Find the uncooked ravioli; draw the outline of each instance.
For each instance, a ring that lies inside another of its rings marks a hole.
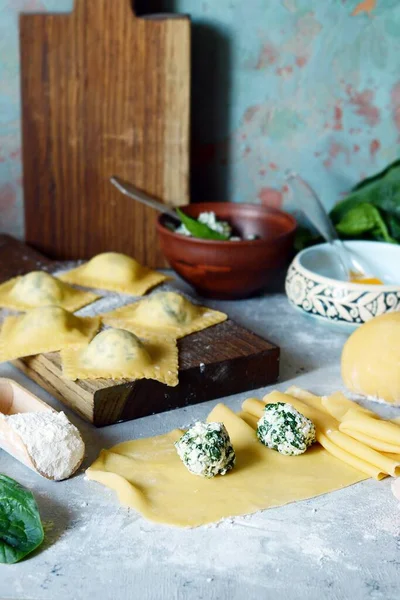
[[[227,320],[227,315],[221,312],[213,310],[203,306],[199,306],[193,303],[183,295],[173,291],[161,291],[152,294],[144,299],[102,315],[103,322],[110,325],[121,326],[139,335],[154,335],[165,334],[177,339],[194,332],[199,331]]]
[[[134,259],[124,254],[112,252],[108,252],[97,255],[86,263],[59,276],[63,281],[88,287],[103,289],[140,296],[144,294],[150,289],[170,278],[162,274],[141,265]]]
[[[0,334],[0,361],[12,360],[17,358],[49,352],[57,351],[64,347],[84,344],[91,340],[99,328],[101,318],[79,317],[59,307],[51,306],[37,308],[19,316],[12,316],[5,319]]]
[[[108,329],[98,334],[89,344],[80,348],[66,348],[61,353],[63,372],[64,376],[70,379],[96,379],[100,378],[137,380],[138,379],[153,379],[171,386],[178,385],[178,351],[175,339],[165,338],[142,340],[130,332],[120,329]]]
[[[33,308],[50,305],[59,306],[69,311],[73,312],[95,301],[99,296],[90,292],[85,292],[74,288],[66,283],[60,281],[55,277],[43,271],[35,271],[25,275],[19,276],[7,281],[0,285],[0,306],[2,307],[25,311]]]

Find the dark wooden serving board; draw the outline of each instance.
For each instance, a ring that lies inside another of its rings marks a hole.
[[[156,15],[141,19],[134,14],[134,0],[75,0],[71,14],[20,14],[20,40],[26,240],[35,248],[55,259],[88,258],[103,251],[125,252],[151,267],[165,265],[157,240],[154,211],[120,194],[109,182],[111,175],[119,175],[164,202],[176,205],[188,204],[189,193],[190,30],[190,19],[183,15]]]
[[[132,419],[229,395],[262,387],[276,382],[279,372],[279,348],[229,320],[223,323],[186,337],[179,341],[179,385],[173,388],[151,380],[130,381],[98,380],[73,382],[63,378],[58,353],[34,356],[14,361],[15,365],[40,385],[86,420],[97,426],[102,426]],[[0,235],[0,282],[18,274],[43,267],[52,270],[56,264],[12,238]]]

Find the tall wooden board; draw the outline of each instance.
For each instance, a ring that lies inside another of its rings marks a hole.
[[[166,203],[179,205],[188,203],[189,152],[190,42],[190,22],[187,16],[166,15],[150,18],[136,18],[130,0],[76,0],[72,14],[21,14],[20,21],[21,73],[26,241],[50,257],[60,259],[88,258],[99,252],[113,250],[127,253],[151,267],[164,265],[157,241],[154,212],[121,195],[109,182],[110,175],[117,174]]]

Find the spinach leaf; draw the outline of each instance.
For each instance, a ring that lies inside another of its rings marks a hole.
[[[178,208],[177,207],[176,211],[180,218],[182,222],[186,227],[192,235],[194,237],[204,239],[210,239],[224,241],[228,240],[229,236],[225,235],[213,230],[205,224],[200,222],[196,219],[191,218]]]
[[[366,203],[362,203],[349,210],[342,218],[340,222],[336,224],[336,228],[339,234],[350,237],[355,236],[359,236],[369,231],[374,238],[388,242],[395,242],[389,233],[388,228],[378,209],[371,204]]]
[[[348,238],[355,237],[361,239],[371,239],[400,244],[400,158],[380,172],[360,182],[343,201],[339,202],[332,210],[330,215],[340,237]],[[323,240],[311,232],[298,231],[295,244],[298,250],[319,242]]]
[[[36,549],[43,542],[44,534],[37,505],[32,493],[24,488],[14,480],[4,475],[0,474],[0,563],[14,564]]]
[[[306,227],[298,226],[296,231],[295,238],[294,246],[296,251],[300,251],[309,246],[311,246],[324,241],[323,238]]]
[[[364,181],[353,189],[349,196],[335,206],[331,212],[331,217],[334,223],[338,223],[347,212],[359,204],[368,203],[389,214],[400,218],[400,161],[396,161],[382,172]]]
[[[394,238],[400,243],[400,217],[396,217],[395,215],[389,215],[391,214],[387,215],[387,221],[391,235]]]
[[[384,178],[391,170],[396,168],[400,166],[400,159],[395,161],[381,171],[375,174],[370,177],[366,178],[360,182],[354,187],[352,191],[359,190],[377,180]]]

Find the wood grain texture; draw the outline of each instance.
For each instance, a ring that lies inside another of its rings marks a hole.
[[[63,378],[58,353],[33,356],[14,361],[15,365],[50,393],[86,420],[98,426],[102,426],[145,416],[269,385],[277,380],[279,372],[279,348],[229,320],[223,323],[188,336],[178,341],[179,349],[179,385],[173,388],[152,380],[127,381],[123,380],[83,380],[74,382]],[[23,244],[7,236],[0,236],[0,282],[20,273],[43,267],[51,271],[58,265]]]
[[[102,426],[146,416],[156,413],[246,391],[263,387],[276,381],[279,373],[279,349],[251,332],[229,320],[223,323],[186,337],[179,341],[179,386],[170,387],[152,380],[129,381],[123,380],[79,380],[75,382],[62,378],[59,353],[54,353],[15,360],[14,364],[48,391],[86,420],[98,426]]]
[[[0,283],[18,275],[24,274],[36,270],[47,269],[56,263],[53,261],[49,260],[40,253],[36,251],[8,235],[0,234]]]
[[[102,251],[122,251],[153,268],[164,264],[158,245],[154,211],[123,196],[109,183],[110,176],[116,173],[164,202],[177,205],[188,203],[189,153],[190,42],[190,20],[184,16],[164,16],[160,18],[136,18],[129,0],[76,0],[72,14],[20,14],[21,84],[22,94],[24,183],[26,232],[27,242],[54,259],[88,258]]]

